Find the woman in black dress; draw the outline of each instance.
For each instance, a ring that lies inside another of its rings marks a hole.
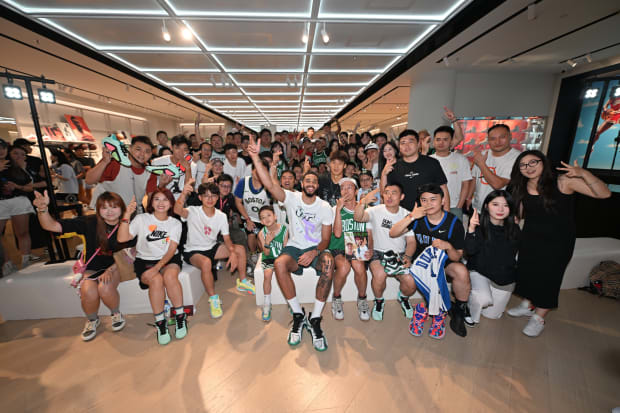
[[[576,163],[572,166],[562,162],[562,167],[556,168],[565,173],[556,177],[546,156],[538,150],[524,151],[516,160],[511,175],[510,185],[515,202],[519,206],[520,217],[525,219],[518,259],[516,287],[514,293],[524,298],[523,303],[507,311],[510,316],[531,316],[522,333],[532,337],[538,336],[544,328],[544,318],[551,309],[557,308],[559,291],[566,268],[572,256],[576,240],[573,200],[575,192],[595,198],[607,198],[612,195],[606,184]]]

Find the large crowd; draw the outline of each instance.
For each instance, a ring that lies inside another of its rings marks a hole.
[[[287,342],[297,346],[307,330],[317,351],[325,351],[329,345],[321,324],[323,310],[331,291],[331,311],[336,321],[345,318],[341,292],[348,276],[354,274],[359,319],[380,321],[384,318],[386,281],[390,276],[399,282],[398,302],[411,335],[422,336],[426,324],[429,337],[443,339],[447,323],[454,333],[462,337],[484,317],[494,319],[502,317],[512,293],[522,298],[519,305],[506,311],[511,316],[529,318],[522,332],[535,338],[544,330],[546,313],[557,307],[561,281],[573,251],[576,238],[573,205],[575,192],[598,199],[611,196],[608,187],[590,172],[576,165],[563,164],[555,169],[543,153],[534,149],[521,152],[511,146],[511,128],[498,122],[487,130],[488,150],[476,149],[470,160],[454,149],[464,138],[457,116],[446,110],[447,125],[437,127],[432,135],[407,129],[396,136],[341,131],[339,124],[293,133],[264,129],[257,135],[242,128],[203,139],[199,133],[169,137],[164,130],[157,133],[155,145],[147,136],[136,136],[126,148],[120,141],[106,140],[99,163],[80,161],[84,153],[53,152],[54,174],[58,181],[57,198],[72,201],[71,194],[90,204],[96,213],[58,221],[48,210],[50,201],[38,163],[26,158],[29,142],[0,143],[0,166],[3,179],[0,226],[12,219],[24,266],[37,258],[30,254],[27,221],[35,206],[40,227],[55,234],[78,232],[85,240],[78,280],[82,307],[87,319],[81,338],[86,341],[95,338],[100,322],[98,312],[101,301],[111,310],[111,328],[117,332],[125,326],[117,288],[127,269],[120,266],[117,253],[132,261],[141,288],[147,290],[154,316],[157,341],[163,345],[172,341],[165,310],[166,296],[171,302],[171,318],[177,340],[189,334],[179,274],[184,261],[200,270],[213,319],[224,315],[216,284],[218,271],[224,267],[237,276],[236,289],[245,294],[256,294],[252,277],[263,277],[262,321],[271,320],[271,293],[273,274],[293,316]],[[294,279],[311,266],[316,282],[315,303],[308,314],[298,301]],[[368,269],[374,301],[367,301]],[[416,290],[424,297],[416,304],[409,302]],[[16,266],[5,258],[5,274]],[[79,162],[83,169],[74,169],[71,162]]]

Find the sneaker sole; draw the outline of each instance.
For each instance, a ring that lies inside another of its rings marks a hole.
[[[255,292],[251,290],[245,288],[237,287],[237,291],[244,293],[248,293],[250,295],[255,295]]]
[[[86,338],[83,336],[81,336],[82,340],[85,342],[87,342],[93,340],[96,336],[97,334],[96,333],[91,336],[87,338]]]
[[[429,337],[433,339],[440,340],[444,338],[445,336],[445,331],[444,334],[440,336],[434,336],[429,334]]]
[[[418,334],[414,333],[410,328],[409,330],[410,334],[415,337],[421,337],[423,334],[423,330],[422,332]]]
[[[119,326],[116,327],[114,326],[111,327],[114,332],[118,332],[122,330],[122,328],[123,330],[126,324],[124,321],[123,324]]]
[[[223,313],[218,315],[213,315],[215,314],[211,313],[211,317],[214,319],[218,319],[222,317],[223,315]]]

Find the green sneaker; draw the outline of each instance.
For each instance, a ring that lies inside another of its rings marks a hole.
[[[305,315],[305,311],[301,313],[297,313],[293,314],[292,326],[289,332],[288,337],[288,344],[291,346],[297,346],[301,341],[303,333],[303,329],[306,325],[307,321]]]
[[[407,296],[406,299],[402,299],[404,298],[399,291],[398,296],[398,301],[405,317],[409,319],[412,319],[413,315],[413,309],[410,304]]]
[[[398,254],[390,250],[385,252],[381,261],[382,266],[383,266],[385,271],[388,276],[393,276],[405,274],[407,272],[403,262]]]
[[[255,295],[255,287],[251,281],[247,278],[243,279],[245,280],[241,280],[237,279],[236,283],[236,287],[238,291],[242,292],[246,292],[251,295]]]
[[[215,295],[209,298],[210,308],[211,315],[213,319],[222,317],[223,313],[221,305],[222,304],[218,294]]]
[[[372,318],[376,321],[382,321],[383,319],[384,310],[384,306],[385,302],[384,299],[379,300],[375,299],[372,311]]]
[[[181,313],[183,314],[178,314],[175,316],[176,322],[176,326],[175,335],[176,339],[182,339],[187,335],[188,329],[187,318],[187,314],[185,313]]]
[[[166,345],[171,341],[171,337],[169,333],[168,328],[166,324],[166,320],[164,318],[164,320],[156,322],[155,324],[157,335],[157,340],[160,345]]]
[[[308,330],[312,336],[313,346],[317,351],[322,352],[327,350],[328,346],[327,340],[322,331],[320,324],[322,320],[322,317],[311,318],[306,324]]]

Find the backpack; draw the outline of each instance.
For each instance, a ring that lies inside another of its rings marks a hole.
[[[602,261],[591,270],[589,277],[589,286],[583,287],[580,289],[599,295],[618,299],[620,296],[620,264],[613,261]]]

